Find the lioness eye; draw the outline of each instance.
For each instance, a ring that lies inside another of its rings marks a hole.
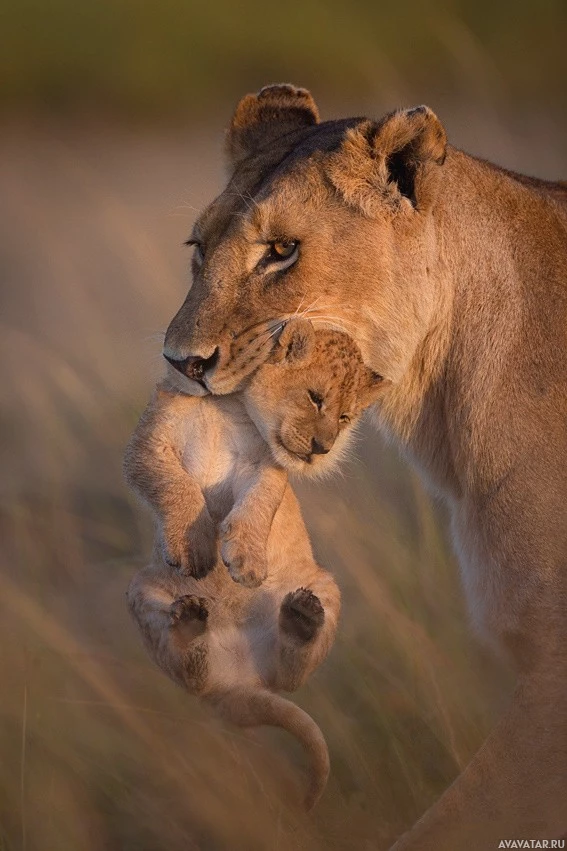
[[[194,258],[200,263],[202,263],[204,259],[205,252],[203,244],[197,240],[193,239],[188,239],[184,244],[195,248]]]
[[[273,241],[268,244],[268,251],[265,259],[269,263],[274,263],[290,265],[297,259],[299,246],[299,240],[286,240],[282,239]]]
[[[323,403],[323,397],[317,392],[312,390],[308,390],[308,394],[310,399],[312,403],[316,406],[317,410],[321,410]]]
[[[339,418],[339,422],[345,424],[350,423],[351,419],[349,415],[347,414],[341,414]]]

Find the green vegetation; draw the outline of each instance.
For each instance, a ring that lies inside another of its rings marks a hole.
[[[500,96],[536,101],[564,98],[567,75],[567,53],[564,48],[567,25],[567,5],[561,0],[438,0],[431,2],[376,3],[369,0],[294,0],[278,5],[252,0],[203,3],[192,0],[3,0],[0,16],[0,109],[40,108],[80,112],[92,109],[123,116],[202,115],[213,101],[233,101],[246,89],[256,89],[263,83],[290,79],[312,87],[320,94],[337,99],[382,97],[386,91],[403,100],[404,94],[432,87],[446,97],[464,93],[489,101]]]

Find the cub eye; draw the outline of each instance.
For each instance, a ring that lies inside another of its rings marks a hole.
[[[323,398],[320,394],[315,391],[310,389],[308,392],[309,397],[311,401],[320,412],[323,404]]]
[[[285,268],[291,265],[297,259],[299,252],[299,240],[292,240],[283,239],[271,241],[268,245],[268,251],[265,258],[267,263],[285,264]]]
[[[351,417],[347,414],[341,414],[339,418],[339,422],[343,424],[347,424],[351,422]]]

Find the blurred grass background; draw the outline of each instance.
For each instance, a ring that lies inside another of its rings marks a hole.
[[[344,474],[325,486],[300,488],[305,513],[320,560],[335,571],[345,594],[341,633],[327,663],[297,697],[317,718],[330,742],[333,770],[328,792],[312,818],[302,817],[293,804],[303,768],[302,755],[288,737],[270,730],[248,734],[223,727],[151,666],[125,610],[123,594],[132,571],[147,557],[152,530],[121,482],[121,452],[160,370],[160,334],[185,295],[188,258],[181,246],[196,213],[222,185],[222,130],[237,97],[270,81],[288,80],[311,87],[326,117],[347,112],[377,115],[396,106],[427,102],[440,114],[454,143],[507,166],[548,177],[567,176],[564,105],[566,81],[565,2],[409,2],[397,4],[306,2],[273,7],[252,3],[110,0],[1,0],[0,17],[0,360],[2,367],[0,418],[0,674],[0,851],[189,851],[383,848],[430,804],[473,754],[511,690],[510,672],[489,657],[470,633],[442,512],[427,498],[416,475],[368,428]]]
[[[567,9],[564,0],[438,0],[406,0],[400,3],[372,3],[367,0],[289,0],[284,6],[252,0],[237,3],[219,0],[206,4],[184,0],[3,0],[0,36],[0,104],[63,109],[94,108],[126,114],[173,114],[190,108],[196,115],[214,111],[220,99],[231,103],[246,87],[257,88],[259,82],[295,78],[331,98],[373,97],[389,88],[402,95],[415,84],[434,87],[447,96],[463,96],[462,88],[485,89],[488,82],[495,97],[499,90],[535,103],[550,102],[566,92],[567,60],[564,46]]]

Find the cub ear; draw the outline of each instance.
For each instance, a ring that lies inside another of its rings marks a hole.
[[[277,363],[283,363],[287,365],[300,366],[313,353],[315,334],[313,327],[309,321],[302,319],[293,319],[286,323],[279,337],[272,354],[272,360]]]
[[[246,94],[238,104],[227,132],[226,143],[226,150],[229,161],[233,168],[261,147],[270,144],[273,140],[290,132],[316,124],[319,120],[318,110],[310,93],[305,89],[288,84],[264,86],[257,94]]]
[[[330,178],[349,204],[359,207],[367,216],[374,216],[387,205],[394,211],[405,205],[424,211],[433,202],[439,169],[445,161],[447,142],[445,130],[434,112],[425,105],[412,109],[393,112],[378,123],[366,120],[349,130],[340,150],[330,158]]]
[[[375,402],[381,395],[385,386],[390,382],[378,373],[367,367],[365,369],[365,380],[361,389],[361,396],[364,407],[368,406]]]

